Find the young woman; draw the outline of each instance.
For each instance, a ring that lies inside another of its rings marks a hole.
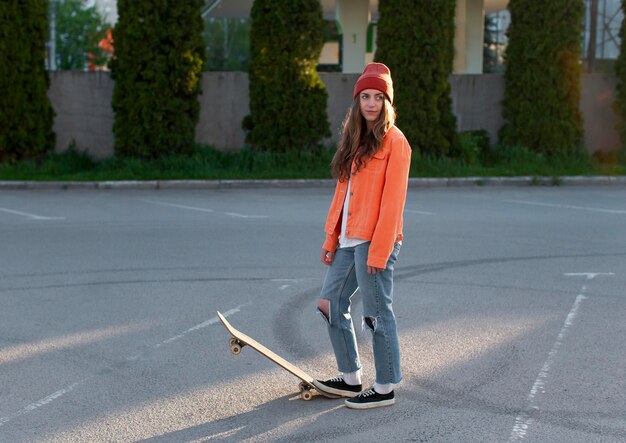
[[[354,86],[354,102],[345,119],[341,139],[332,162],[332,171],[337,183],[325,226],[326,238],[322,248],[321,261],[329,266],[318,303],[318,309],[326,321],[340,375],[325,381],[314,381],[318,389],[348,398],[345,402],[349,408],[365,409],[394,404],[394,385],[401,381],[400,354],[395,315],[392,308],[393,290],[393,270],[401,246],[403,217],[411,155],[411,149],[404,135],[394,124],[393,86],[389,68],[382,63],[369,63]],[[351,299],[358,288],[361,294],[363,307],[363,322],[373,334],[373,351],[375,362],[376,382],[371,389],[362,391],[360,361],[351,313]]]

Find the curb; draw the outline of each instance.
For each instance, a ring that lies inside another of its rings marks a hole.
[[[212,190],[258,188],[290,188],[334,187],[335,180],[329,179],[291,179],[279,180],[158,180],[136,181],[131,180],[86,182],[72,181],[0,181],[0,190],[74,190],[79,189],[102,190],[122,190],[131,189],[138,190],[185,189],[208,189]],[[409,178],[409,188],[473,187],[492,186],[626,186],[626,176],[581,176],[547,177],[517,176],[519,177],[473,177],[451,178]]]

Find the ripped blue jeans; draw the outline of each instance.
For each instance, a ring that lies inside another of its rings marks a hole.
[[[367,274],[367,260],[370,241],[356,246],[337,249],[334,259],[326,274],[320,298],[329,301],[329,318],[320,313],[327,321],[328,331],[337,362],[339,371],[346,373],[358,371],[361,367],[351,310],[351,301],[355,293],[359,288],[363,306],[363,322],[371,332],[373,337],[373,353],[375,361],[376,382],[380,384],[399,383],[402,378],[400,363],[400,352],[396,321],[392,306],[393,294],[393,272],[401,244],[396,242],[385,269],[374,275]]]

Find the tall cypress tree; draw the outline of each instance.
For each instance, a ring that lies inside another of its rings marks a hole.
[[[615,64],[615,71],[617,78],[617,90],[616,109],[618,113],[618,126],[621,138],[621,152],[620,156],[622,162],[626,162],[626,20],[622,20],[619,33],[620,39],[620,53]],[[623,13],[626,14],[626,0],[622,0],[621,5]]]
[[[158,0],[118,0],[119,19],[113,33],[115,51],[111,67],[115,84],[112,103],[115,114],[114,126],[116,155],[156,158],[169,153],[190,153],[194,148],[195,129],[199,116],[198,96],[201,91],[201,70],[203,65],[204,47],[202,36],[203,24],[201,17],[202,0],[179,0],[175,2]]]
[[[508,7],[511,14],[511,24],[508,31],[509,43],[506,51],[505,92],[503,103],[503,116],[507,122],[500,132],[501,141],[506,144],[523,145],[535,151],[547,153],[570,152],[581,149],[583,134],[583,120],[579,109],[580,91],[580,68],[581,42],[584,8],[583,0],[552,0],[548,2],[539,2],[532,0],[510,0]]]
[[[3,0],[0,4],[0,162],[13,162],[37,157],[54,149],[55,139],[53,128],[54,113],[47,95],[49,80],[45,65],[45,47],[47,35],[47,16],[48,0]]]
[[[244,119],[243,126],[248,131],[247,140],[255,150],[282,152],[292,149],[309,149],[315,147],[324,137],[331,136],[326,109],[327,97],[326,88],[315,71],[324,41],[324,23],[320,0],[254,0],[251,13],[252,26],[251,33],[251,59],[249,67],[250,115]]]
[[[435,155],[448,155],[457,144],[456,119],[452,112],[449,77],[453,71],[456,0],[380,0],[376,60],[389,66],[394,82],[398,126],[402,129],[414,150]]]

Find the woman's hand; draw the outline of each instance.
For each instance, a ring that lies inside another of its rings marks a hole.
[[[385,269],[381,268],[377,268],[372,266],[367,266],[367,270],[368,274],[373,275],[377,274],[377,273],[382,271]]]
[[[321,258],[322,263],[328,266],[332,264],[334,257],[334,253],[329,251],[325,249],[322,249]]]

